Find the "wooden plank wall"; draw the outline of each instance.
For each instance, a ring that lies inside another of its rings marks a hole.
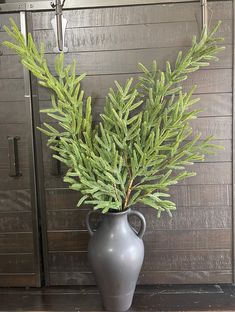
[[[143,284],[174,283],[232,283],[232,170],[232,50],[232,1],[216,1],[209,3],[209,9],[211,24],[220,19],[223,23],[219,34],[225,38],[226,50],[221,53],[220,63],[213,63],[210,67],[193,74],[185,85],[185,89],[195,82],[198,86],[197,93],[202,100],[198,106],[205,109],[192,124],[195,132],[202,132],[203,136],[215,134],[215,142],[224,146],[225,150],[207,158],[206,162],[195,164],[198,175],[171,189],[172,198],[177,202],[177,211],[172,219],[165,215],[160,219],[156,219],[156,212],[146,207],[135,207],[145,214],[148,226],[145,237],[146,255],[139,282]],[[87,93],[93,96],[94,119],[98,120],[107,91],[115,79],[121,82],[131,76],[137,78],[139,73],[136,65],[139,61],[149,65],[153,59],[157,59],[162,69],[166,60],[174,61],[179,50],[185,50],[190,44],[192,35],[200,32],[200,5],[196,3],[174,4],[75,10],[66,11],[64,15],[68,20],[66,35],[66,46],[70,49],[65,58],[68,64],[74,58],[78,59],[79,71],[88,73],[84,86]],[[30,202],[30,189],[27,139],[23,76],[22,67],[16,55],[1,46],[0,67],[0,150],[0,285],[34,285],[35,279],[32,257],[34,248],[32,237],[32,218]],[[86,213],[91,207],[75,208],[80,195],[67,189],[67,185],[62,182],[62,176],[51,175],[52,165],[51,155],[46,146],[43,138],[43,150],[46,202],[42,210],[46,210],[47,227],[49,280],[51,285],[94,284],[94,279],[87,260],[87,249],[88,235],[84,222]],[[55,55],[51,51],[56,44],[50,21],[53,16],[53,12],[36,12],[32,14],[34,30],[33,34],[37,42],[45,41],[48,61],[52,69]],[[6,135],[20,134],[19,151],[21,164],[24,175],[19,179],[8,178],[8,167]],[[39,89],[40,107],[50,107],[49,95],[45,90]],[[7,23],[9,15],[0,14],[1,24]],[[0,28],[0,39],[4,40],[7,36]],[[41,121],[53,122],[45,116],[41,116]],[[138,222],[133,218],[132,223],[138,227]],[[10,14],[18,22],[17,14]]]
[[[145,207],[136,207],[145,214],[147,221],[147,231],[145,237],[146,255],[139,282],[143,284],[174,283],[232,283],[232,202],[231,195],[232,173],[231,169],[232,123],[232,1],[216,1],[209,3],[210,22],[213,26],[218,19],[223,21],[219,34],[225,38],[226,50],[220,54],[220,62],[214,62],[210,67],[193,74],[185,84],[186,89],[194,83],[198,85],[196,94],[202,99],[198,106],[205,109],[192,124],[195,132],[202,132],[203,137],[211,134],[215,134],[215,142],[224,146],[225,150],[207,158],[206,162],[195,164],[197,176],[179,184],[171,189],[171,194],[177,205],[177,211],[172,219],[165,215],[157,220],[155,211]],[[149,65],[153,59],[157,59],[162,69],[166,60],[174,61],[178,51],[190,46],[192,35],[200,32],[200,5],[198,3],[176,4],[77,10],[66,11],[64,15],[68,20],[66,35],[66,45],[70,51],[65,57],[67,64],[74,58],[78,59],[79,71],[88,73],[84,86],[86,93],[93,96],[94,119],[98,120],[108,90],[114,80],[122,82],[131,76],[137,78],[139,73],[137,65],[139,61]],[[51,176],[51,155],[46,147],[44,138],[43,150],[45,182],[48,243],[49,275],[51,285],[79,284],[93,284],[94,280],[87,259],[87,247],[88,235],[84,222],[88,207],[75,208],[79,197],[77,193],[69,191],[60,176]],[[37,42],[45,42],[47,56],[51,69],[55,57],[51,52],[56,44],[50,21],[54,13],[33,13],[34,35]],[[49,95],[45,90],[39,89],[40,107],[49,107]],[[18,78],[12,81],[19,94],[22,87]],[[53,122],[41,115],[42,121]],[[19,64],[16,58],[15,64]]]
[[[24,99],[23,69],[16,57],[11,51],[1,46],[0,67],[0,286],[35,286],[39,285],[39,276],[37,275],[36,258],[33,234],[34,230],[32,221],[33,217],[31,201],[30,169],[29,152],[29,137],[30,133],[29,126],[29,107],[26,107]],[[19,160],[20,170],[23,176],[17,177],[9,177],[8,145],[7,136],[19,136],[18,145]],[[16,22],[19,26],[19,14],[0,14],[0,39],[1,43],[7,36],[3,31],[2,25],[7,24],[9,17],[13,17]],[[14,87],[15,83],[22,87],[19,92]]]

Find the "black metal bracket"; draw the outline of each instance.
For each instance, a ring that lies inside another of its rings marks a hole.
[[[12,177],[18,177],[22,175],[20,172],[19,166],[18,147],[18,143],[17,143],[20,138],[19,136],[9,136],[7,137],[8,141],[8,149],[9,167],[9,176]]]

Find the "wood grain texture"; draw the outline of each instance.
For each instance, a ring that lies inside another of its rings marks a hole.
[[[132,312],[167,311],[189,311],[194,312],[199,311],[203,312],[210,311],[222,311],[224,312],[233,311],[235,303],[234,296],[234,286],[230,285],[158,285],[146,285],[142,286],[138,285],[136,289],[131,310]],[[1,306],[2,310],[7,311],[25,310],[29,311],[39,311],[56,312],[60,311],[67,312],[79,310],[85,312],[99,312],[103,311],[101,296],[96,286],[82,286],[76,287],[73,286],[69,287],[44,287],[39,289],[35,288],[25,289],[14,288],[10,289],[1,289],[0,296]],[[197,272],[198,275],[210,277],[210,272]],[[228,272],[229,271],[223,271],[224,278]],[[66,276],[69,278],[69,272]],[[171,273],[175,276],[175,272]]]
[[[25,146],[28,142],[28,127],[27,125],[22,123],[18,124],[13,124],[8,123],[4,124],[0,124],[0,140],[1,148],[8,148],[8,142],[7,137],[10,136],[17,136],[19,137],[19,141],[18,143],[23,145]]]
[[[7,190],[3,191],[0,191],[0,212],[4,212],[23,211],[28,211],[28,213],[31,209],[30,194],[30,190]]]
[[[195,163],[193,167],[187,167],[192,171],[197,173],[197,175],[196,176],[179,182],[178,185],[185,184],[189,185],[192,184],[231,184],[232,179],[231,172],[232,174],[231,167],[231,163],[226,162],[224,163]]]
[[[89,285],[95,285],[95,280],[94,275],[90,272],[51,272],[49,273],[50,283],[52,285],[84,285],[82,286]]]
[[[21,176],[15,177],[10,177],[9,174],[9,170],[8,168],[6,169],[0,169],[0,189],[1,191],[16,190],[20,190],[29,189],[30,187],[30,175],[29,168],[21,168]]]
[[[32,273],[24,274],[23,273],[19,274],[20,273],[14,274],[9,274],[5,273],[7,274],[0,274],[0,286],[3,287],[25,287],[26,284],[29,287],[34,287],[38,286],[36,274]]]
[[[224,147],[225,150],[217,151],[216,155],[208,156],[205,159],[206,162],[217,162],[221,161],[222,162],[231,161],[231,154],[232,156],[231,150],[232,146],[231,142],[232,134],[232,117],[205,117],[203,118],[199,118],[191,121],[191,125],[193,130],[194,135],[192,137],[200,133],[202,139],[212,135],[217,139],[214,143]],[[43,135],[43,150],[44,166],[46,173],[46,179],[51,180],[51,169],[53,160],[52,157],[52,152],[48,148],[46,144],[47,138]],[[66,172],[66,168],[62,164],[62,176]],[[58,183],[62,185],[65,185],[62,180],[57,179]],[[57,123],[51,123],[51,124],[57,128]],[[53,181],[56,182],[56,179]]]
[[[145,250],[171,250],[175,249],[180,250],[191,250],[204,249],[208,250],[215,249],[230,249],[232,240],[231,229],[215,229],[185,230],[177,230],[171,231],[154,229],[154,231],[146,231],[144,238]],[[49,251],[86,251],[87,249],[89,238],[89,233],[86,231],[48,231],[48,247]]]
[[[201,70],[192,74],[184,84],[186,90],[188,90],[192,85],[197,84],[197,93],[230,93],[232,90],[232,73],[231,69],[216,69],[212,70]],[[130,75],[122,74],[115,75],[90,76],[85,79],[83,83],[83,87],[87,95],[90,95],[94,98],[104,98],[107,94],[110,87],[113,87],[113,81],[116,80],[123,84],[128,78],[132,77],[136,78],[138,75],[134,74]],[[10,80],[0,79],[1,98],[0,101],[11,101],[9,102],[17,101],[21,101],[24,97],[24,88],[22,79],[12,79]],[[39,91],[39,96],[40,100],[50,101],[50,93],[46,90],[40,86]],[[13,88],[16,92],[10,92]]]
[[[200,117],[218,117],[231,116],[232,114],[231,108],[232,104],[232,93],[215,93],[214,94],[210,93],[206,94],[196,93],[192,98],[200,98],[199,102],[195,104],[192,108],[200,108],[202,111],[197,115]],[[101,113],[103,113],[103,109],[105,101],[105,98],[97,98],[93,97],[92,100],[92,112],[95,120],[100,120],[99,115]],[[41,110],[42,109],[51,107],[51,103],[49,97],[46,99],[39,101]],[[40,114],[41,121],[48,121],[52,122],[54,120],[48,117],[45,113]],[[47,95],[42,95],[45,96]]]
[[[21,142],[17,142],[18,144],[17,150],[18,152],[18,158],[21,170],[22,169],[29,167],[29,160],[28,149],[26,149],[26,146],[21,146],[23,145],[19,143]],[[0,148],[0,169],[9,169],[9,155],[8,157],[9,150],[5,148]]]
[[[0,59],[0,79],[6,79],[19,78],[23,78],[23,67],[21,63],[20,58],[16,55],[2,55]]]
[[[0,273],[5,273],[3,274],[12,273],[33,273],[34,271],[34,258],[33,254],[27,253],[23,253],[25,254],[0,254]]]
[[[1,212],[0,215],[0,231],[1,233],[10,232],[32,232],[32,217],[31,212]]]
[[[231,162],[232,158],[232,141],[230,140],[226,140],[220,139],[222,140],[212,140],[211,143],[214,144],[221,146],[224,149],[219,150],[218,149],[214,155],[206,155],[205,160],[206,163],[211,162]],[[54,158],[52,156],[52,151],[45,145],[47,144],[43,144],[44,162],[44,169],[50,172],[52,171],[52,163],[54,162]],[[66,165],[61,164],[61,177],[66,171]],[[26,152],[27,151],[23,150],[21,152],[23,156]],[[4,162],[7,163],[7,158]],[[3,156],[4,159],[7,157]],[[0,151],[1,153],[1,148]],[[1,160],[1,155],[0,158]]]
[[[156,229],[168,230],[183,229],[203,229],[216,228],[220,229],[227,228],[231,228],[231,215],[232,211],[230,206],[226,207],[177,207],[177,211],[173,214],[174,218],[171,218],[164,212],[159,220],[157,217],[157,212],[152,208],[136,205],[136,206],[145,216],[147,224],[147,231],[153,231]],[[87,213],[87,209],[65,209],[67,210],[49,211],[47,213],[48,222],[47,225],[49,231],[80,230],[86,230],[85,219]],[[92,220],[93,228],[96,228],[102,217],[98,216]],[[139,220],[131,218],[133,226],[139,226]]]
[[[232,93],[218,93],[216,94],[195,94],[195,97],[199,97],[200,99],[199,103],[195,104],[192,108],[199,109],[203,109],[203,111],[199,113],[198,117],[220,117],[231,116],[232,114],[231,107],[232,109]],[[105,101],[105,99],[101,98],[92,98],[92,113],[95,120],[100,120],[99,113],[103,113],[103,109]],[[39,102],[40,106],[40,109],[50,108],[51,106],[50,99]],[[41,122],[53,122],[52,118],[41,112],[40,116]],[[1,101],[0,106],[1,108]]]
[[[146,252],[146,257],[143,264],[143,271],[147,270],[152,271],[176,271],[202,271],[209,270],[207,271],[220,270],[232,270],[231,259],[231,250],[214,250],[209,252],[206,250],[191,250],[190,253],[186,251],[170,250],[172,251],[154,251],[150,250]],[[152,258],[153,256],[155,260],[154,262],[147,260]]]
[[[87,51],[114,50],[137,49],[145,47],[145,48],[168,47],[181,47],[190,46],[193,35],[200,33],[200,27],[195,21],[191,22],[180,22],[136,25],[116,26],[109,26],[97,27],[94,32],[94,28],[78,28],[66,29],[65,46],[69,48],[69,52]],[[34,31],[34,37],[37,44],[45,41],[45,50],[47,53],[52,51],[56,43],[54,34],[52,30],[40,30],[38,31]],[[218,32],[218,36],[224,37],[224,44],[232,44],[232,25],[231,20],[225,20]]]
[[[195,207],[204,207],[219,206],[223,207],[232,205],[232,190],[231,185],[202,185],[178,185],[170,187],[171,199],[175,202],[177,206],[190,207],[190,206]]]
[[[233,232],[234,234],[235,222],[235,208],[234,204],[235,200],[235,184],[234,180],[235,162],[235,146],[234,141],[233,139],[233,144],[232,161],[233,181],[232,185],[233,189],[232,193],[233,203],[233,214],[232,218]],[[232,133],[234,139],[235,133],[235,125],[234,127],[235,121],[235,95],[234,97],[235,89],[235,73],[233,69],[233,102],[232,108],[233,122],[232,121],[233,126]],[[233,281],[234,284],[235,280],[235,240],[233,240],[232,247],[233,248],[232,255],[233,261],[233,270],[232,274],[234,275],[232,277]],[[233,68],[235,67],[235,44],[233,47]],[[235,33],[235,24],[233,21],[233,37]],[[233,2],[233,17],[235,13],[235,7]]]
[[[153,60],[157,60],[159,69],[164,70],[166,61],[170,61],[173,68],[177,55],[177,51],[182,50],[183,52],[189,48],[187,47],[178,47],[162,48],[151,48],[147,49],[145,48],[134,50],[103,51],[71,53],[65,54],[65,65],[71,64],[74,59],[77,61],[77,72],[82,73],[84,72],[88,75],[121,74],[130,73],[128,74],[141,72],[138,66],[139,61],[147,66],[151,66]],[[3,55],[0,59],[0,79],[23,78],[23,68],[18,56],[14,55]],[[232,45],[226,45],[226,49],[219,54],[220,62],[211,62],[210,68],[232,68]],[[47,54],[46,57],[49,67],[52,73],[55,74],[54,65],[56,54]]]
[[[139,283],[143,285],[144,284],[150,284],[154,283],[165,284],[187,284],[185,283],[194,284],[213,284],[218,282],[223,283],[232,283],[232,274],[231,270],[211,271],[193,271],[173,271],[165,272],[159,271],[155,272],[149,271],[140,273],[139,279]],[[91,278],[88,274],[88,278],[91,279]],[[85,279],[85,276],[82,278]]]
[[[199,103],[195,104],[195,108],[197,107],[204,110],[198,115],[201,117],[208,116],[206,117],[212,116],[210,117],[217,116],[231,116],[232,114],[231,108],[232,106],[232,93],[215,93],[213,94],[201,94],[195,95],[195,97],[199,97],[200,99]]]
[[[196,3],[191,3],[189,6],[182,3],[175,3],[177,4],[165,5],[156,5],[140,6],[126,7],[86,9],[82,10],[70,10],[64,12],[64,16],[68,21],[67,28],[82,27],[87,27],[106,26],[139,24],[152,23],[160,23],[184,21],[194,21],[200,19],[200,6]],[[216,1],[208,4],[209,10],[209,14],[216,20],[232,19],[232,14],[231,10],[232,6],[232,1]],[[35,12],[33,15],[33,25],[34,29],[51,29],[51,20],[54,16],[52,12]]]
[[[185,90],[189,90],[193,85],[197,84],[197,93],[228,93],[232,91],[232,69],[209,69],[207,70],[201,70],[192,74],[184,84]],[[86,92],[86,94],[91,96],[94,98],[104,98],[107,94],[110,87],[114,87],[113,81],[117,80],[120,84],[124,84],[127,79],[131,77],[135,78],[135,81],[138,77],[138,74],[126,75],[128,74],[116,74],[112,75],[90,76],[84,79],[82,86]],[[50,100],[50,93],[42,87],[39,87],[39,100]],[[1,86],[1,80],[0,81],[0,88]],[[15,79],[12,80],[15,82]]]
[[[26,108],[27,110],[27,106],[25,102],[23,101],[7,102],[9,101],[5,102],[0,101],[0,124],[17,124],[26,123],[27,121],[27,116],[25,113]],[[0,72],[1,74],[1,70]]]
[[[190,76],[185,84],[185,91],[194,84],[197,84],[197,93],[222,93],[231,92],[232,88],[231,84],[232,82],[232,73],[231,69],[216,69],[212,70],[203,70],[196,72]],[[130,75],[124,74],[120,75],[89,76],[84,80],[83,87],[85,90],[87,95],[90,95],[94,98],[104,98],[106,95],[109,88],[114,86],[113,85],[112,81],[116,80],[123,84],[130,76]],[[0,101],[22,101],[24,94],[24,88],[22,79],[14,79],[8,80],[0,79],[1,98]],[[39,96],[40,100],[50,100],[50,95],[48,91],[40,87],[39,90]],[[16,92],[10,92],[13,88]],[[136,77],[136,74],[131,75],[131,76]]]
[[[146,285],[142,286],[138,285],[136,289],[131,310],[132,312],[167,311],[189,311],[194,312],[199,311],[203,312],[210,311],[222,311],[224,312],[233,311],[235,305],[234,294],[234,286],[230,285]],[[7,311],[25,310],[36,311],[59,312],[67,312],[79,310],[85,312],[103,312],[102,299],[96,286],[80,286],[76,287],[72,286],[70,287],[50,287],[22,289],[18,288],[6,289],[1,289],[0,296],[1,306],[2,310]],[[198,276],[212,277],[210,273],[215,274],[215,272],[197,272]],[[62,281],[66,275],[69,279],[72,274],[61,274]],[[224,279],[229,273],[227,270],[222,272]],[[189,272],[185,272],[185,275],[189,275]],[[171,273],[176,277],[175,272]],[[164,274],[162,271],[160,274]]]
[[[0,254],[3,253],[33,253],[33,234],[30,232],[26,233],[14,233],[0,234]]]
[[[1,32],[5,31],[4,30],[3,27],[5,24],[8,28],[10,25],[9,19],[12,18],[15,22],[18,27],[20,26],[20,14],[18,13],[1,13],[0,31]]]
[[[218,164],[221,169],[221,172],[224,180],[223,180],[225,184],[231,184],[231,172],[226,168],[231,167],[232,150],[232,144],[231,140],[215,140],[211,142],[223,147],[224,149],[217,151],[215,155],[209,155],[205,157],[205,163],[197,162],[192,167],[188,167],[188,171],[192,171],[197,173],[197,177],[194,177],[189,180],[190,184],[194,184],[194,178],[196,184],[200,184],[200,183],[204,184],[203,179],[203,175],[200,174],[201,170],[200,167],[206,168],[206,172]],[[69,187],[68,183],[63,182],[63,177],[67,170],[65,165],[61,165],[60,174],[57,176],[55,176],[52,171],[54,159],[50,150],[46,150],[47,147],[45,145],[44,154],[44,168],[45,188],[67,188]],[[215,184],[213,183],[220,184],[216,181],[218,177],[215,172],[215,174],[208,178],[206,184]],[[180,184],[187,184],[188,180],[184,181],[180,182]],[[81,196],[77,195],[77,199]],[[202,180],[202,183],[197,181]],[[223,171],[223,165],[225,168]],[[67,205],[70,206],[69,202]]]
[[[186,251],[172,250],[168,251],[164,250],[163,251],[155,250],[146,250],[145,254],[145,258],[143,263],[142,272],[146,270],[151,271],[203,271],[231,270],[231,250],[214,250],[209,252],[205,250],[196,250]],[[92,272],[87,257],[87,252],[49,252],[49,260],[51,268],[51,272],[62,272],[66,266],[66,272]],[[154,261],[151,260],[154,256]]]
[[[172,219],[166,213],[161,215],[163,216],[159,219],[157,217],[157,213],[153,210],[148,207],[137,207],[145,216],[148,224],[147,228],[150,230],[159,229],[173,230],[178,229],[205,229],[216,228],[220,229],[227,228],[232,228],[231,219],[231,215],[232,211],[231,207],[198,207],[194,208],[193,206],[189,207],[177,207],[177,212],[176,210]],[[138,227],[139,221],[132,218],[132,224]]]
[[[216,142],[225,146],[225,150],[214,156],[209,157],[205,163],[199,163],[189,169],[197,171],[197,176],[183,182],[171,189],[172,199],[177,203],[177,210],[172,219],[165,214],[158,220],[155,211],[137,204],[136,208],[145,214],[147,222],[147,230],[145,238],[146,252],[146,260],[138,283],[202,283],[231,282],[232,276],[231,251],[232,241],[232,196],[231,143],[232,135],[232,1],[216,1],[208,3],[213,25],[218,18],[223,20],[220,35],[225,37],[226,50],[221,55],[221,62],[213,63],[211,67],[193,74],[183,86],[186,91],[193,83],[198,85],[196,92],[202,101],[195,106],[205,108],[198,119],[191,123],[195,132],[202,132],[203,137],[211,134],[215,135]],[[115,79],[122,83],[132,75],[136,80],[140,72],[135,65],[140,61],[148,65],[154,59],[159,59],[159,65],[162,69],[166,60],[174,62],[178,51],[190,47],[192,35],[200,32],[200,3],[190,4],[179,3],[171,5],[159,5],[79,10],[71,10],[64,12],[68,19],[68,26],[65,45],[69,47],[69,52],[65,57],[65,62],[69,63],[74,58],[78,59],[78,72],[87,72],[88,76],[83,84],[86,93],[94,98],[94,120],[98,120],[107,91]],[[51,156],[44,146],[45,138],[43,138],[43,146],[47,217],[50,279],[51,284],[95,284],[88,264],[86,252],[88,237],[84,222],[89,207],[75,208],[80,196],[78,193],[67,190],[68,185],[63,183],[61,176],[52,176],[50,172],[51,166]],[[54,56],[52,49],[55,45],[55,38],[50,25],[51,13],[39,12],[33,13],[34,33],[37,42],[45,41],[48,62],[51,69]],[[2,77],[18,78],[12,80],[19,93],[15,98],[8,94],[6,90],[1,101],[21,101],[20,86],[21,77],[20,66],[14,56],[4,55],[6,64],[0,65],[6,69]],[[50,107],[50,98],[48,93],[40,87],[39,91],[40,107]],[[7,70],[7,63],[12,62],[16,65],[14,70]],[[139,221],[131,218],[132,226],[139,227]],[[41,121],[51,121],[46,117],[41,115]],[[94,229],[99,221],[94,218],[93,223]],[[1,84],[7,88],[7,82]]]
[[[29,149],[31,145],[31,124],[30,117],[31,108],[26,103],[24,99],[25,90],[24,92],[23,68],[17,56],[5,47],[1,45],[0,50],[0,135],[0,240],[0,286],[25,286],[34,287],[40,284],[39,271],[37,265],[36,229],[34,221],[35,217],[31,201],[31,190],[34,186],[30,177],[33,167],[29,159]],[[9,177],[9,163],[8,136],[16,136],[20,138],[17,143],[18,149],[19,172],[23,175],[19,177]],[[0,14],[0,41],[10,38],[3,31],[3,24],[9,25],[9,17],[13,18],[19,26],[19,14],[11,13],[13,14]]]
[[[1,95],[0,102],[4,102],[8,101],[10,102],[19,101],[23,101],[24,99],[24,83],[22,78],[18,79],[0,79],[0,85]],[[11,91],[14,90],[14,92]]]
[[[232,121],[231,117],[212,117],[214,118],[208,117],[204,117],[202,118],[198,118],[191,121],[190,122],[191,127],[192,125],[193,132],[193,136],[194,136],[198,133],[202,134],[201,139],[205,138],[205,137],[213,135],[214,137],[215,138],[219,140],[230,139],[232,138]]]
[[[211,162],[231,162],[232,158],[232,140],[231,142],[232,134],[232,121],[231,117],[205,117],[203,118],[199,118],[191,121],[191,125],[193,129],[193,137],[197,134],[201,133],[201,138],[203,139],[209,136],[213,136],[217,139],[211,142],[224,148],[216,151],[214,155],[206,155],[205,160],[206,163]],[[47,144],[47,139],[44,135],[42,138],[42,148],[43,152],[44,166],[46,173],[47,178],[50,179],[50,176],[54,159],[52,157],[52,151],[48,148]],[[20,151],[20,157],[22,160],[22,162],[27,159],[26,155],[24,158],[26,152],[23,148]],[[61,177],[66,173],[66,166],[62,164],[61,167]],[[1,156],[5,161],[5,167],[8,162],[6,152]],[[57,128],[57,124],[49,122],[52,120],[48,120],[48,122]],[[21,166],[24,166],[23,162]],[[57,179],[59,183],[60,184],[59,180]]]
[[[162,230],[147,231],[144,238],[144,241],[146,249],[151,250],[200,250],[204,249],[208,251],[215,249],[231,249],[232,234],[230,229],[206,229],[192,230],[176,230],[172,231]]]
[[[171,186],[170,189],[171,199],[176,202],[176,206],[187,207],[199,207],[232,206],[232,192],[231,185],[222,185],[181,185]],[[45,193],[47,205],[47,210],[74,209],[78,210],[76,207],[81,195],[78,192],[70,190],[68,189],[47,189]],[[86,209],[87,205],[83,205],[83,209]]]
[[[153,284],[183,284],[187,283],[194,284],[212,284],[220,282],[221,283],[232,283],[232,275],[231,270],[224,270],[219,272],[215,271],[185,271],[151,272],[141,272],[139,277],[138,284],[146,285]],[[52,285],[94,285],[95,283],[94,277],[92,273],[86,272],[50,272],[50,281]]]
[[[179,182],[178,185],[189,185],[200,184],[205,185],[210,184],[208,185],[215,184],[232,184],[232,175],[231,166],[232,166],[230,162],[209,162],[207,163],[196,163],[192,166],[188,166],[188,170],[197,173],[197,175],[193,177]],[[60,176],[53,176],[46,167],[44,172],[45,180],[45,188],[67,188],[68,184],[64,182]]]
[[[1,54],[6,55],[12,55],[17,54],[12,50],[3,45],[2,44],[0,48]],[[5,31],[3,32],[4,31],[0,31],[0,44],[5,41],[10,39],[9,38],[9,37]]]
[[[65,64],[70,64],[75,59],[77,62],[77,70],[80,74],[84,72],[88,75],[95,75],[133,73],[141,72],[138,63],[140,62],[147,66],[151,66],[153,60],[157,60],[158,66],[160,69],[164,70],[166,61],[170,62],[174,69],[174,66],[178,51],[182,50],[184,53],[189,47],[159,47],[157,48],[144,48],[129,50],[100,51],[82,52],[77,53],[71,52],[65,55]],[[232,68],[232,45],[226,45],[226,49],[219,53],[219,62],[211,62],[210,68]],[[54,66],[55,53],[46,55],[50,69],[55,73]]]

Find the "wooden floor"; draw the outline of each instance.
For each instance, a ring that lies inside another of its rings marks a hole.
[[[223,285],[211,285],[181,286],[153,286],[137,287],[131,311],[147,312],[148,311],[228,311],[235,311],[235,286]],[[50,288],[32,289],[0,288],[0,311],[72,311],[83,312],[81,311],[94,312],[103,311],[100,295],[95,287],[69,287],[65,288],[57,287]]]

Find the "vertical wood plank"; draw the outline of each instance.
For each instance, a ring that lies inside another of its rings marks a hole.
[[[233,105],[232,126],[232,189],[233,187],[232,194],[232,236],[233,248],[232,257],[233,257],[232,261],[232,265],[233,283],[235,282],[235,238],[234,240],[235,234],[235,209],[234,205],[235,199],[235,181],[234,177],[235,165],[235,144],[234,140],[235,136],[235,69],[234,71],[235,65],[235,37],[234,39],[235,33],[235,24],[234,20],[235,12],[235,4],[233,0],[233,34],[232,38],[233,42],[233,89]]]

